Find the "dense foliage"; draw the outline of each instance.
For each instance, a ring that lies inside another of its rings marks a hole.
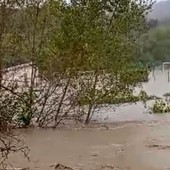
[[[0,67],[1,75],[0,80],[2,88],[6,90],[12,95],[17,96],[18,104],[16,108],[17,112],[15,116],[19,122],[28,125],[34,121],[41,127],[49,125],[56,127],[65,117],[74,113],[77,115],[83,115],[85,123],[89,123],[96,109],[107,100],[111,97],[112,101],[120,100],[120,94],[126,94],[133,96],[134,87],[147,78],[148,72],[148,68],[131,67],[138,60],[134,56],[138,50],[138,38],[145,30],[145,17],[151,8],[152,2],[150,1],[141,0],[137,3],[132,0],[75,0],[68,3],[63,0],[32,0],[28,1],[22,0],[14,0],[12,1],[2,1],[0,8],[1,23],[0,36]],[[3,83],[3,69],[8,66],[23,63],[30,62],[31,71],[30,80],[26,80],[23,86],[17,86],[15,80],[12,87]],[[82,105],[84,98],[88,100]],[[39,78],[41,74],[41,81]],[[128,102],[126,97],[125,101]]]

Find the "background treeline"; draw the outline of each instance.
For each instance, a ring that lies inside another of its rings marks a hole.
[[[153,9],[151,13],[148,16],[147,23],[149,30],[147,33],[143,34],[139,40],[140,41],[139,46],[141,46],[139,53],[141,58],[141,60],[146,60],[144,61],[150,62],[154,65],[158,65],[165,61],[170,61],[170,14],[170,1],[161,1],[153,5]]]

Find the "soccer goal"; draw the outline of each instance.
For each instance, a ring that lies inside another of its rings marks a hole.
[[[165,71],[166,70],[170,70],[170,62],[163,62],[162,65],[162,70]]]

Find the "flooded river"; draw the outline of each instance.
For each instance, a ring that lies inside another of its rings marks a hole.
[[[114,111],[115,107],[111,107],[100,110],[97,116],[97,113],[94,119],[111,122],[127,122],[115,128],[106,129],[92,129],[70,130],[32,129],[20,130],[19,132],[24,136],[26,143],[31,148],[30,157],[30,162],[28,162],[19,155],[10,157],[10,159],[15,166],[20,167],[29,167],[33,170],[47,170],[54,169],[54,163],[60,163],[79,170],[134,170],[166,170],[170,169],[170,163],[169,159],[170,155],[170,122],[170,115],[153,115],[148,113],[148,108],[145,108],[142,103],[136,103],[138,104],[124,105],[118,108]],[[147,91],[149,94],[162,97],[165,93],[170,92],[170,83],[168,83],[167,72],[155,71],[155,75],[153,74],[150,75],[150,82],[143,84],[143,89]],[[145,121],[142,123],[126,123],[129,121]],[[146,104],[151,106],[152,101]]]
[[[24,136],[27,143],[31,150],[30,157],[30,162],[28,162],[19,155],[12,159],[14,165],[21,167],[29,167],[34,170],[49,170],[55,168],[50,166],[56,163],[60,163],[71,167],[80,170],[112,170],[114,165],[115,170],[168,170],[170,167],[170,163],[169,159],[170,155],[170,125],[158,123],[159,124],[138,124],[134,123],[130,124],[123,125],[114,129],[105,130],[93,129],[71,130],[46,130],[34,129],[22,130],[21,132]]]

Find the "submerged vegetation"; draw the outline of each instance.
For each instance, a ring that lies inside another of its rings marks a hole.
[[[170,104],[169,106],[166,102],[162,101],[156,101],[153,106],[152,111],[153,109],[153,113],[165,113],[170,112]]]
[[[145,102],[148,100],[152,100],[155,99],[155,96],[151,96],[147,95],[148,94],[144,91],[142,89],[138,95],[135,95],[130,92],[128,93],[122,93],[120,92],[119,94],[115,95],[110,94],[106,96],[103,96],[103,99],[98,101],[98,104],[116,104],[131,103],[140,101]],[[81,105],[85,105],[89,103],[87,96],[85,97],[86,96],[82,97],[80,101],[81,101]]]
[[[151,70],[147,67],[146,66],[144,67],[135,66],[135,67],[133,66],[129,68],[127,68],[126,72],[128,79],[127,81],[130,81],[131,80],[138,83],[144,82],[148,82],[149,78],[148,77],[150,73]],[[124,79],[125,79],[124,75],[123,74],[121,78]],[[132,76],[136,75],[135,78]]]
[[[168,101],[158,100],[154,103],[154,104],[152,108],[152,112],[155,113],[170,113],[170,103]]]

